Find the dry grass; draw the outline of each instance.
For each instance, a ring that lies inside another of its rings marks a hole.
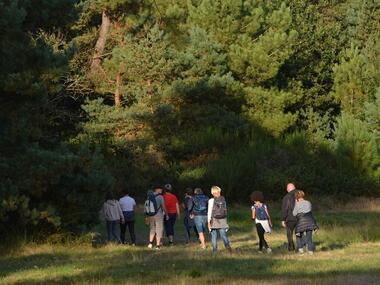
[[[284,231],[277,226],[272,235],[268,236],[268,240],[273,249],[273,254],[269,255],[257,253],[257,242],[246,209],[241,207],[231,212],[230,223],[230,236],[234,251],[231,255],[222,249],[214,256],[210,250],[201,251],[195,243],[189,246],[177,245],[171,248],[165,246],[159,251],[149,250],[143,245],[135,247],[110,245],[95,250],[88,244],[69,244],[63,245],[41,244],[29,244],[22,247],[16,252],[0,258],[0,284],[149,284],[281,284],[380,284],[380,229],[377,208],[373,211],[347,211],[328,213],[315,213],[322,229],[315,236],[317,251],[314,256],[301,256],[289,253],[283,249]],[[146,237],[147,229],[140,226],[138,230],[141,244]],[[181,230],[182,223],[177,223],[177,232]],[[278,213],[273,212],[274,219],[278,220]]]

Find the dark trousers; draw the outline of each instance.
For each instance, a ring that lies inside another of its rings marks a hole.
[[[294,251],[295,249],[294,243],[293,240],[294,231],[296,226],[296,221],[288,221],[290,222],[286,222],[286,226],[287,236],[288,243],[287,247],[289,251]]]
[[[309,231],[298,233],[296,234],[297,248],[298,249],[304,248],[303,247],[304,243],[303,242],[303,238],[305,232],[306,238],[306,243],[308,252],[309,251],[314,251],[314,245],[312,239],[312,232],[311,230],[307,230]]]
[[[174,227],[176,220],[177,214],[168,214],[169,218],[167,221],[165,217],[164,220],[164,224],[166,235],[167,237],[172,236],[174,236]]]
[[[126,221],[125,223],[120,225],[120,238],[122,243],[125,243],[125,237],[126,229],[128,226],[129,235],[130,233],[131,243],[134,244],[136,243],[136,239],[134,230],[134,226],[135,222],[133,221]]]
[[[114,240],[118,242],[120,242],[119,238],[116,233],[116,225],[120,223],[120,221],[118,220],[114,221],[106,221],[107,235],[108,241],[110,241]]]
[[[265,236],[265,231],[261,224],[260,223],[256,223],[257,235],[258,233],[259,241],[259,248],[260,252],[263,248],[268,248],[268,245],[265,239],[264,234]]]
[[[195,234],[197,238],[199,237],[198,232],[195,225],[193,221],[190,221],[190,218],[187,216],[185,216],[184,220],[184,224],[186,232],[186,242],[190,242],[191,233],[191,229],[193,229]]]

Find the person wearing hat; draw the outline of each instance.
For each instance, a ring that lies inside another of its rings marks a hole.
[[[172,188],[171,184],[166,184],[164,187],[164,193],[163,195],[165,207],[167,211],[167,216],[164,221],[164,226],[167,237],[168,237],[169,245],[173,245],[174,239],[174,227],[176,220],[176,219],[180,217],[180,212],[179,205],[177,197],[173,194],[170,192],[172,192]]]

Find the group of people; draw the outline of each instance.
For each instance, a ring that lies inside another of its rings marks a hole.
[[[230,242],[228,238],[227,205],[225,198],[221,194],[221,188],[217,186],[211,186],[211,192],[212,198],[207,197],[201,188],[186,188],[183,205],[184,215],[184,222],[187,244],[191,239],[191,232],[193,231],[198,240],[201,249],[206,249],[206,240],[205,236],[208,230],[211,236],[211,244],[213,253],[217,251],[217,240],[219,235],[222,240],[225,248],[231,252]],[[312,239],[312,233],[318,229],[316,222],[312,213],[312,207],[310,202],[304,199],[305,193],[297,189],[293,183],[288,183],[287,192],[282,202],[281,221],[282,226],[286,228],[288,241],[287,247],[290,252],[297,249],[300,254],[304,253],[305,243],[309,255],[314,253],[314,245]],[[172,187],[169,183],[163,186],[157,185],[148,191],[146,200],[144,204],[145,223],[149,226],[149,233],[148,248],[160,249],[164,229],[170,246],[174,245],[174,225],[180,217],[180,205],[178,199],[172,192]],[[134,228],[134,217],[136,202],[126,191],[121,199],[117,201],[109,192],[101,210],[101,213],[106,222],[108,241],[113,240],[123,244],[126,242],[125,235],[127,226],[129,231],[132,246],[136,244],[136,238]],[[251,209],[251,218],[255,222],[259,243],[259,251],[273,252],[265,239],[265,234],[270,233],[273,226],[267,205],[264,202],[264,194],[259,191],[254,191],[250,196],[252,204]],[[120,223],[120,237],[116,232],[116,227]],[[296,248],[293,241],[294,232],[296,236]]]

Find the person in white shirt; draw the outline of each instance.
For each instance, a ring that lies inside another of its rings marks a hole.
[[[129,196],[129,192],[127,189],[124,193],[124,195],[119,201],[120,206],[124,217],[125,223],[120,225],[120,238],[122,243],[126,245],[125,232],[126,234],[126,229],[128,226],[129,235],[130,233],[131,243],[134,246],[136,242],[136,238],[134,228],[134,209],[136,205],[136,204],[135,200],[131,197]]]

